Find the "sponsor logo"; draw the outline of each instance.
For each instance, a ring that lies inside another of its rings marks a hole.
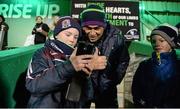
[[[139,39],[138,30],[136,29],[131,29],[123,36],[127,37],[125,38],[129,40],[132,39]]]

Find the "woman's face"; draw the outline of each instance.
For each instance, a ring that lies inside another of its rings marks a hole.
[[[38,24],[42,22],[43,19],[41,17],[37,17],[36,22],[37,24],[38,22]]]
[[[172,48],[168,42],[163,38],[159,35],[153,35],[151,41],[152,46],[155,51],[159,53],[166,52],[171,52],[172,50]]]
[[[65,43],[70,46],[73,47],[76,45],[79,35],[79,31],[75,28],[70,28],[62,31],[56,36],[57,40],[58,40]]]

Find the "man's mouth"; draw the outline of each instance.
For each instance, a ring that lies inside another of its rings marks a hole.
[[[97,40],[95,39],[97,38],[90,38],[90,42],[91,40],[92,42]]]

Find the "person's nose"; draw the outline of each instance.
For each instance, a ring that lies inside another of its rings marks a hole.
[[[156,47],[160,46],[160,42],[158,41],[156,41],[155,44]]]
[[[74,36],[70,38],[70,42],[73,43],[77,40]]]
[[[71,37],[69,41],[73,43],[74,42],[74,38],[72,36],[72,39]]]
[[[93,28],[90,32],[90,35],[96,35],[96,33],[94,29]]]

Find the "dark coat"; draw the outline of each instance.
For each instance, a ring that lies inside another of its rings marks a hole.
[[[151,58],[140,63],[140,64],[134,76],[132,86],[132,94],[134,103],[136,107],[160,107],[169,108],[176,107],[180,107],[180,95],[179,97],[180,87],[180,61],[176,57],[175,51],[173,49],[173,52],[169,53],[161,53],[160,58],[161,56],[160,60],[157,60],[155,53],[152,54],[152,58]]]
[[[37,22],[33,29],[32,34],[35,34],[34,44],[36,44],[45,43],[47,35],[46,37],[45,35],[41,33],[36,31],[36,29],[41,27],[43,31],[47,32],[48,33],[49,32],[49,28],[48,25],[44,23],[40,23],[39,25]]]
[[[4,19],[2,22],[0,22],[0,32],[2,28],[2,24],[4,27],[3,29],[4,33],[4,37],[2,47],[3,50],[6,49],[7,45],[8,47],[8,33],[9,27],[7,23],[5,21]],[[2,18],[3,20],[4,18],[5,17]],[[1,15],[1,17],[2,17],[2,16]]]
[[[91,76],[92,84],[93,82],[94,94],[94,100],[96,107],[107,107],[105,108],[112,107],[118,107],[117,94],[117,85],[120,84],[126,72],[126,70],[128,66],[130,57],[129,56],[128,50],[125,43],[124,38],[121,34],[121,31],[113,26],[108,24],[103,35],[101,39],[94,44],[98,47],[98,48],[101,54],[99,55],[103,55],[107,57],[108,59],[108,64],[105,70],[94,71]],[[87,40],[84,36],[82,40]]]
[[[65,101],[65,97],[68,85],[70,82],[72,78],[75,73],[75,70],[72,65],[68,58],[71,54],[73,50],[72,48],[61,42],[56,40],[53,41],[48,41],[46,42],[44,47],[36,51],[29,66],[26,81],[26,88],[31,92],[31,96],[28,105],[28,107],[33,108],[47,108],[68,107],[76,107],[79,105],[76,103],[66,104],[71,102],[69,102]]]

